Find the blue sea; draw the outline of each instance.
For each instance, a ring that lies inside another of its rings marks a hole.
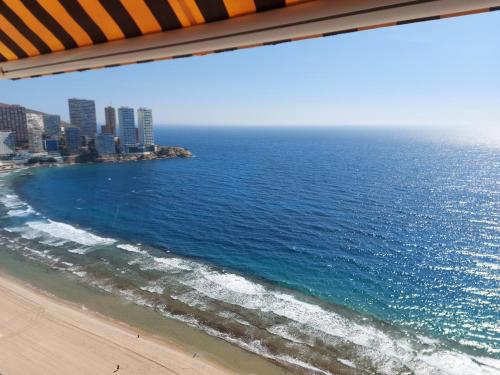
[[[160,144],[188,147],[194,158],[54,167],[0,178],[0,246],[60,269],[89,284],[119,295],[134,303],[159,309],[166,315],[305,373],[366,374],[500,374],[500,146],[458,141],[454,137],[416,128],[268,128],[188,127],[158,127],[155,140]]]

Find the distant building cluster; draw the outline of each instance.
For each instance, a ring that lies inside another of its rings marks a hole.
[[[0,157],[12,156],[18,153],[27,153],[35,156],[46,155],[55,155],[70,156],[91,153],[106,156],[122,153],[138,153],[152,151],[155,146],[154,139],[152,109],[137,108],[137,124],[135,120],[135,112],[133,108],[121,107],[117,110],[110,106],[104,108],[105,125],[100,126],[98,133],[95,102],[91,100],[72,98],[68,99],[69,123],[63,122],[59,115],[48,114],[28,109],[19,105],[0,104]]]

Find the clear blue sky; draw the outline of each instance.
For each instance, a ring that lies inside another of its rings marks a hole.
[[[152,108],[156,124],[246,124],[295,125],[299,124],[330,125],[346,124],[421,125],[500,126],[500,12],[375,30],[221,54],[18,81],[0,81],[0,102],[15,103],[68,118],[67,100],[70,96],[96,100],[98,121],[103,123],[103,107],[108,105]]]

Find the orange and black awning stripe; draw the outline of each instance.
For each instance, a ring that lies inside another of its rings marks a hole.
[[[144,0],[0,0],[0,76],[15,78],[39,75],[26,72],[39,72],[48,74],[133,63],[227,51],[261,45],[269,45],[312,37],[335,35],[374,28],[443,18],[451,16],[498,10],[500,6],[500,1],[477,0],[472,2],[461,0],[407,0],[403,1],[385,0]],[[85,47],[100,46],[104,44],[113,45],[113,52],[105,54],[99,47],[95,64],[88,63],[90,58],[81,59],[77,58],[63,59],[64,55],[55,53],[66,52]],[[179,31],[197,26],[217,24],[221,24],[222,36],[212,27],[205,38],[199,35],[188,43]],[[160,43],[154,41],[154,48],[136,47],[139,38],[156,34],[176,35],[179,42]],[[134,45],[133,51],[111,43],[130,39]],[[186,46],[190,43],[194,48],[183,48],[179,53],[166,51],[167,46],[175,51],[182,43]],[[256,27],[251,28],[248,21],[234,22],[235,27],[229,26],[228,22],[238,19],[252,20]],[[57,56],[56,63],[38,57],[45,55]],[[122,49],[132,57],[126,59],[122,58]],[[136,57],[139,51],[144,51],[144,58]],[[23,62],[31,59],[35,62],[32,66]],[[367,16],[373,16],[373,21],[367,21]],[[86,61],[79,68],[78,61]],[[153,53],[154,49],[165,53]]]
[[[37,0],[0,0],[0,61],[8,61],[100,43],[192,26],[204,23],[223,20],[245,14],[284,7],[288,4],[297,3],[305,0],[292,1],[278,0]]]

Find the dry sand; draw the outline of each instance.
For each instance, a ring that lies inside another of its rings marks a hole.
[[[119,369],[115,374],[229,374],[233,372],[203,357],[166,343],[144,334],[137,338],[138,332],[127,326],[103,317],[95,313],[46,295],[0,274],[0,375],[30,374],[113,374],[119,363]]]

